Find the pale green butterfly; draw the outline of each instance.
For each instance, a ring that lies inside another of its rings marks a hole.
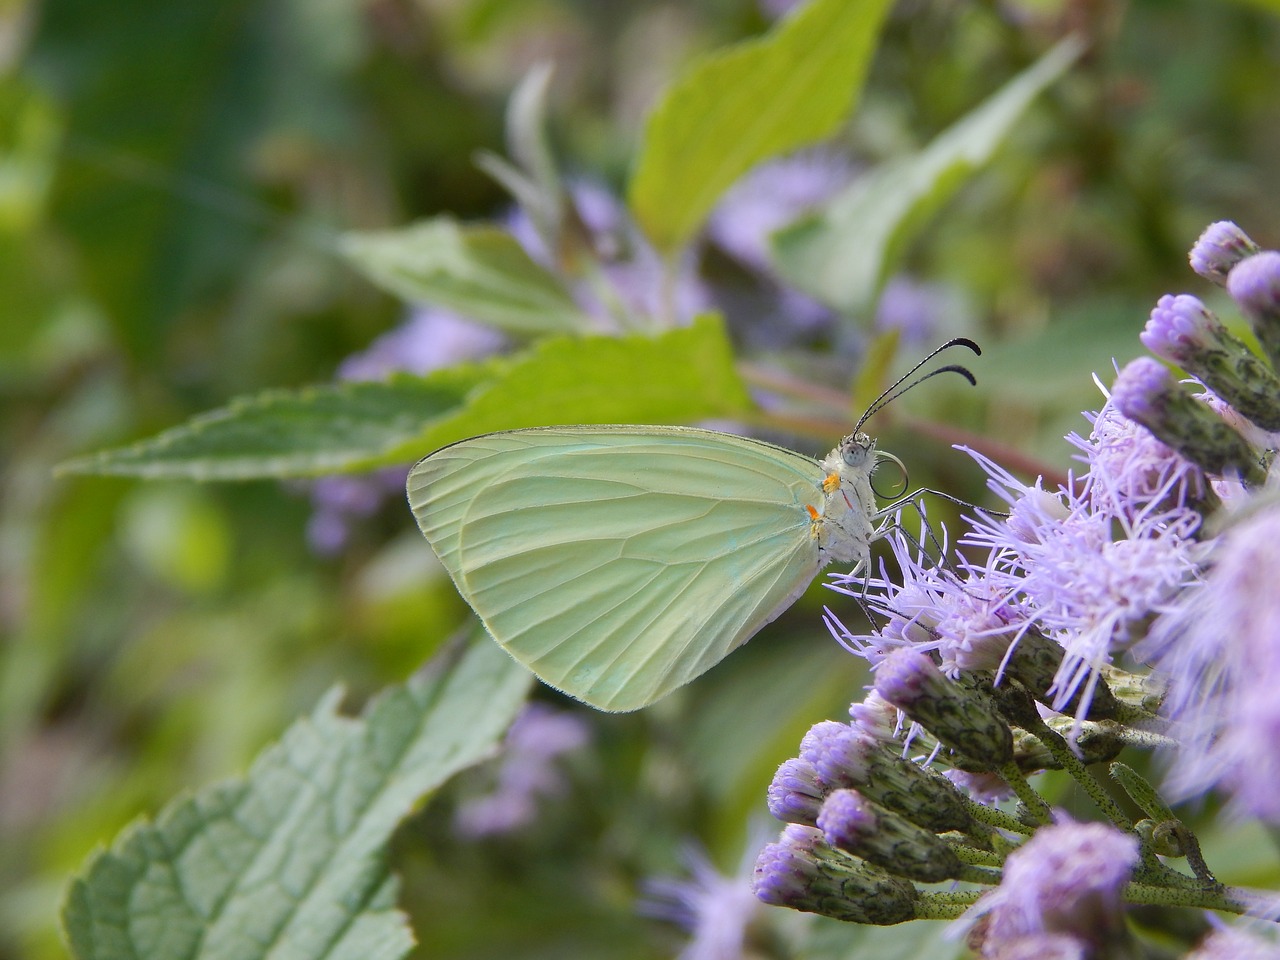
[[[872,470],[884,455],[858,426],[891,398],[905,376],[873,403],[853,431],[821,461],[757,440],[692,427],[615,425],[544,427],[486,434],[446,446],[417,463],[407,478],[408,499],[419,525],[463,596],[500,646],[549,685],[604,711],[630,711],[649,705],[705,672],[790,607],[825,566],[834,561],[868,567],[871,543],[883,533],[871,483]],[[979,352],[976,344],[959,337],[934,351],[912,369],[957,343]],[[964,367],[946,366],[927,376],[952,370],[973,379]]]

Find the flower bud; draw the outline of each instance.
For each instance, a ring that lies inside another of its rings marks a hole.
[[[824,915],[850,922],[878,925],[890,925],[915,919],[917,891],[909,881],[892,876],[869,864],[837,851],[827,843],[820,830],[791,823],[784,831],[778,842],[767,844],[758,857],[751,886],[757,898],[766,903]]]
[[[1005,672],[1023,685],[1036,700],[1050,706],[1054,703],[1054,695],[1049,692],[1060,669],[1065,653],[1064,649],[1033,626],[1023,632],[1007,662]],[[1094,719],[1113,717],[1120,705],[1104,679],[1099,679],[1089,700],[1087,716]],[[1078,708],[1083,690],[1081,686],[1060,708],[1062,712],[1074,714]]]
[[[1197,274],[1221,286],[1226,282],[1229,272],[1239,262],[1259,252],[1260,248],[1232,221],[1219,221],[1208,226],[1193,246],[1189,254],[1190,265]]]
[[[902,757],[883,743],[850,726],[825,721],[811,729],[802,742],[801,759],[811,764],[819,781],[829,789],[854,788],[915,824],[935,832],[968,829],[972,824],[972,818],[954,785]]]
[[[1231,271],[1227,281],[1227,290],[1251,322],[1252,328],[1274,368],[1280,369],[1280,252],[1264,251],[1241,261]]]
[[[1013,753],[1012,733],[990,699],[978,691],[965,689],[947,679],[928,655],[906,647],[893,651],[880,662],[875,675],[876,691],[927,729],[943,744],[990,768],[1000,767],[1011,760]]]
[[[826,790],[812,763],[799,758],[791,758],[780,765],[767,791],[767,803],[771,814],[776,818],[785,822],[813,825],[821,808]]]
[[[1218,319],[1196,297],[1166,295],[1158,301],[1140,338],[1144,345],[1156,355],[1177,365],[1199,379],[1243,416],[1267,431],[1280,431],[1280,377],[1241,341],[1232,335]]]
[[[1122,369],[1112,389],[1112,402],[1127,417],[1143,425],[1160,440],[1210,472],[1221,476],[1239,475],[1250,483],[1260,485],[1265,478],[1259,455],[1240,434],[1229,426],[1206,405],[1195,400],[1176,384],[1165,367],[1151,357],[1138,357]]]
[[[817,819],[817,826],[833,846],[896,874],[919,882],[932,883],[956,877],[962,872],[962,864],[952,849],[941,839],[888,810],[873,803],[853,789],[839,789],[828,796]]]

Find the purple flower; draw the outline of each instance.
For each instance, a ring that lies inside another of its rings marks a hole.
[[[1190,295],[1165,295],[1160,298],[1139,338],[1143,345],[1157,356],[1184,367],[1193,362],[1197,353],[1213,348],[1218,344],[1224,330],[1223,325],[1204,305],[1198,298]]]
[[[1093,424],[1087,440],[1072,432],[1066,440],[1082,451],[1088,468],[1081,496],[1091,511],[1131,521],[1150,509],[1195,513],[1188,501],[1198,501],[1205,497],[1210,484],[1201,468],[1158,439],[1147,429],[1120,412],[1113,400],[1109,399],[1099,412],[1085,417]]]
[[[1243,260],[1232,269],[1227,281],[1227,290],[1246,315],[1255,322],[1276,323],[1280,318],[1280,251],[1263,251]]]
[[[1127,364],[1120,372],[1111,390],[1111,402],[1129,419],[1145,424],[1159,415],[1158,405],[1162,397],[1176,389],[1172,376],[1162,364],[1150,357],[1139,357]]]
[[[1219,221],[1207,226],[1189,252],[1189,261],[1192,268],[1197,274],[1222,286],[1233,266],[1242,260],[1258,252],[1259,247],[1232,221]]]
[[[351,381],[381,380],[399,372],[422,374],[456,363],[489,355],[502,349],[507,339],[499,332],[434,306],[415,308],[401,325],[375,339],[365,350],[347,357],[338,368],[338,378]],[[311,486],[313,512],[307,527],[307,540],[313,551],[323,556],[337,555],[348,543],[354,523],[372,515],[389,495],[398,493],[402,498],[408,468],[398,466],[364,474],[340,475],[318,478]]]
[[[1236,811],[1280,823],[1280,753],[1273,748],[1280,734],[1280,592],[1276,588],[1276,571],[1280,569],[1280,509],[1273,507],[1251,516],[1240,516],[1214,544],[1208,574],[1182,597],[1182,601],[1156,622],[1137,652],[1151,661],[1170,687],[1164,708],[1177,725],[1180,748],[1172,759],[1168,783],[1176,797],[1192,796],[1217,785],[1232,795]]]
[[[1251,322],[1253,330],[1271,362],[1273,369],[1280,370],[1280,252],[1264,251],[1247,258],[1233,267],[1227,279],[1227,290]]]
[[[751,887],[756,897],[764,903],[832,916],[850,922],[889,925],[913,919],[916,913],[916,891],[911,883],[833,849],[817,828],[788,823],[778,841],[766,845],[757,858]]]
[[[578,179],[567,184],[579,230],[586,230],[585,242],[599,262],[599,274],[577,269],[577,264],[562,262],[561,252],[549,250],[546,241],[524,209],[517,208],[508,218],[507,228],[533,259],[565,279],[577,304],[606,329],[624,329],[647,323],[655,318],[671,323],[686,323],[712,306],[711,293],[699,277],[696,251],[686,251],[670,276],[667,265],[631,221],[622,202],[610,190],[593,181]]]
[[[1041,933],[1018,937],[1000,944],[996,953],[982,953],[983,957],[989,960],[1089,960],[1091,954],[1086,943],[1079,938],[1065,934]]]
[[[383,379],[395,372],[425,373],[467,360],[476,359],[495,353],[505,345],[507,339],[498,331],[445,310],[433,307],[420,307],[414,309],[402,324],[374,340],[368,348],[345,359],[339,367],[338,378],[346,380],[362,381]]]
[[[947,679],[928,655],[910,647],[901,647],[887,654],[875,670],[875,690],[926,729],[940,742],[990,769],[998,768],[1012,759],[1012,737],[1010,729],[989,698],[976,691],[965,688]]]
[[[1149,617],[1173,608],[1182,587],[1195,580],[1203,550],[1194,537],[1200,517],[1176,501],[1167,509],[1156,509],[1176,487],[1171,474],[1157,490],[1158,502],[1141,507],[1133,503],[1124,508],[1118,490],[1134,481],[1118,482],[1115,474],[1060,490],[1060,496],[1046,498],[1040,487],[1027,487],[987,459],[970,451],[991,477],[990,486],[1013,506],[1008,520],[980,513],[962,543],[991,548],[988,566],[1016,584],[1017,603],[1008,605],[1064,647],[1064,659],[1051,688],[1055,710],[1079,696],[1078,716],[1085,716],[1102,669],[1139,637]],[[1096,487],[1106,495],[1099,498],[1105,509],[1094,511],[1089,491]]]
[[[800,759],[809,764],[826,791],[833,787],[844,787],[857,785],[865,780],[872,752],[879,748],[879,742],[849,725],[831,721],[823,721],[811,727],[802,740],[800,747]]]
[[[560,757],[584,747],[590,738],[588,727],[577,715],[536,702],[526,705],[507,732],[492,791],[460,805],[455,814],[455,827],[462,836],[473,838],[509,833],[529,825],[537,816],[539,801],[562,794],[567,789],[568,783],[558,763]]]
[[[752,891],[751,881],[755,857],[748,855],[735,874],[727,876],[719,872],[701,849],[691,846],[685,849],[684,860],[690,875],[688,879],[660,878],[647,881],[644,885],[647,898],[639,904],[642,914],[678,924],[692,935],[677,960],[742,960],[750,927],[760,912],[760,902]],[[754,851],[758,843],[754,841],[747,844],[747,851]]]
[[[973,773],[957,769],[944,771],[944,776],[961,789],[967,793],[970,798],[980,803],[993,804],[1011,797],[1014,793],[1003,779],[993,773]]]
[[[945,318],[957,311],[957,305],[948,287],[938,284],[920,282],[904,275],[899,275],[888,279],[880,295],[875,320],[876,329],[884,331],[899,330],[904,345],[911,346],[935,341]]]
[[[764,275],[771,275],[773,267],[768,241],[773,233],[831,198],[853,180],[856,171],[842,155],[819,148],[761,164],[741,178],[724,196],[708,220],[707,231],[713,241],[745,266]]]
[[[815,823],[827,788],[812,762],[797,757],[786,760],[779,767],[767,790],[767,804],[770,812],[777,820],[811,825]]]
[[[1121,894],[1138,860],[1139,846],[1137,838],[1102,823],[1076,823],[1067,821],[1044,827],[1007,858],[1000,886],[981,898],[965,917],[969,920],[981,918],[982,957],[1003,957],[1002,949],[1031,937],[1062,935],[1077,938],[1094,948],[1109,944],[1114,946],[1125,933]]]
[[[338,475],[319,478],[311,484],[312,513],[307,524],[307,539],[311,549],[321,556],[334,556],[348,544],[353,522],[370,516],[375,513],[388,496],[394,493],[403,494],[408,467],[394,466],[361,475]]]
[[[1264,939],[1236,927],[1221,927],[1211,933],[1193,950],[1185,956],[1183,960],[1280,960],[1280,948],[1273,939]]]
[[[902,716],[899,710],[871,690],[862,702],[855,702],[850,705],[849,712],[854,727],[868,736],[883,741],[889,741],[895,739],[902,724]]]

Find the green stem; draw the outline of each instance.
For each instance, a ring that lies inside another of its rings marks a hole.
[[[1001,871],[973,865],[965,865],[954,879],[970,883],[992,886],[999,885],[1003,876]]]
[[[919,893],[915,903],[916,919],[954,920],[958,918],[986,892],[981,890],[940,893]]]
[[[952,850],[964,864],[986,866],[998,868],[1003,866],[1005,858],[1003,853],[996,852],[980,849],[961,842],[948,841]]]
[[[1243,914],[1253,911],[1273,912],[1278,905],[1276,899],[1264,897],[1242,889],[1220,885],[1209,887],[1173,887],[1135,882],[1126,885],[1123,892],[1126,900],[1132,903],[1153,905],[1213,909],[1236,914]]]
[[[1047,803],[1031,786],[1017,765],[1015,761],[1010,761],[997,768],[996,772],[1007,783],[1038,825],[1050,824],[1053,819],[1051,809]]]
[[[1034,832],[1034,828],[999,809],[973,800],[967,797],[963,797],[966,808],[973,819],[986,825],[1025,836],[1031,836]]]
[[[1103,813],[1119,828],[1128,832],[1133,832],[1133,824],[1097,779],[1088,770],[1063,737],[1042,721],[1027,731],[1035,735],[1069,774],[1080,784]]]

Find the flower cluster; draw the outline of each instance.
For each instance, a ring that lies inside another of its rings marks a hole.
[[[851,709],[852,723],[820,722],[778,772],[768,794],[770,811],[789,826],[758,858],[754,886],[763,901],[866,924],[961,916],[971,945],[983,958],[1056,957],[1096,960],[1135,955],[1124,907],[1142,904],[1278,916],[1275,901],[1218,883],[1190,831],[1151,784],[1116,758],[1125,747],[1161,749],[1167,794],[1177,800],[1220,789],[1238,814],[1280,823],[1280,698],[1280,589],[1280,500],[1272,468],[1280,433],[1280,253],[1261,250],[1232,223],[1216,223],[1201,236],[1189,258],[1197,274],[1227,288],[1261,349],[1257,352],[1192,295],[1161,297],[1140,339],[1151,354],[1121,368],[1087,436],[1070,435],[1082,468],[1055,489],[1024,482],[972,449],[1004,510],[975,512],[954,548],[922,518],[919,538],[904,532],[901,511],[884,521],[895,573],[883,561],[878,576],[837,575],[831,586],[859,600],[877,628],[856,634],[828,610],[826,623],[839,641],[873,667],[874,691]],[[1076,823],[1050,807],[1027,778],[1052,768],[1075,779],[1109,823]],[[1233,927],[1186,946],[1188,956],[1273,955],[1276,947]],[[1144,816],[1136,822],[1087,765],[1107,761],[1113,779]],[[1159,360],[1179,367],[1188,385]]]

